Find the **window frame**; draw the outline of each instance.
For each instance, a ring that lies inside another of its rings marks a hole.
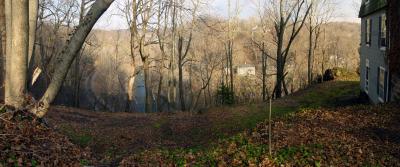
[[[386,14],[381,14],[383,15],[379,16],[379,37],[378,35],[379,42],[379,46],[380,50],[385,51],[387,47],[388,43],[388,39],[387,26],[387,18]]]
[[[386,68],[385,68],[381,66],[378,69],[378,88],[377,92],[378,96],[378,100],[383,103],[387,102],[386,101],[386,97],[387,91],[386,93],[387,85],[387,72]],[[382,73],[380,72],[383,72],[383,84],[382,86],[381,84],[381,79]],[[381,89],[381,85],[382,87]],[[384,92],[381,92],[382,91]]]
[[[372,20],[369,16],[367,19],[366,17],[365,24],[365,42],[366,46],[370,46],[372,42]]]

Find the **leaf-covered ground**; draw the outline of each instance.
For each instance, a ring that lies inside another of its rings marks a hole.
[[[125,157],[141,151],[152,149],[190,149],[205,148],[209,147],[218,140],[233,136],[246,130],[254,128],[258,123],[262,122],[268,117],[268,113],[264,104],[250,104],[241,106],[213,108],[203,113],[152,113],[148,114],[134,113],[116,113],[94,112],[83,110],[60,107],[54,107],[47,117],[48,122],[53,128],[69,137],[73,143],[77,144],[84,148],[89,147],[93,151],[100,163],[110,165],[116,165]],[[303,101],[301,97],[309,96],[306,99],[313,101],[318,101],[318,105],[330,105],[329,103],[342,96],[357,96],[358,82],[354,81],[336,81],[317,85],[288,97],[273,102],[274,117],[283,116],[305,107],[311,106],[309,101]],[[318,91],[319,97],[314,96],[314,91]]]
[[[153,150],[144,152],[125,158],[120,165],[125,166],[130,166],[134,164],[140,166],[261,166],[376,166],[400,166],[400,111],[396,105],[378,106],[373,107],[369,106],[360,105],[349,107],[330,109],[325,108],[308,110],[302,110],[290,116],[273,121],[272,127],[273,131],[272,136],[272,155],[270,156],[268,152],[268,126],[267,122],[258,124],[253,130],[244,132],[232,137],[219,142],[208,149],[200,150],[191,149],[169,150]]]
[[[0,167],[5,166],[15,166],[13,167],[24,166],[79,166],[94,162],[96,161],[91,154],[89,150],[82,149],[69,141],[68,138],[48,128],[34,118],[31,114],[24,111],[12,111],[0,106]]]

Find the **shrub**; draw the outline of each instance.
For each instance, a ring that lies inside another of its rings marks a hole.
[[[229,87],[225,85],[221,85],[218,89],[217,93],[218,101],[220,104],[225,105],[233,105],[234,103],[234,92],[230,90],[230,88]]]

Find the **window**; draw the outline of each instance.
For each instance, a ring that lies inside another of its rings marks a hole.
[[[387,19],[385,14],[384,14],[379,18],[380,20],[380,26],[379,30],[380,32],[379,39],[379,43],[381,48],[385,48],[387,45]]]
[[[366,34],[365,32],[366,36],[365,38],[366,40],[366,44],[369,45],[371,44],[371,40],[372,28],[371,24],[372,20],[369,18],[367,18],[365,24],[365,30]]]
[[[367,58],[366,63],[366,67],[365,82],[365,92],[368,93],[369,89],[369,74],[370,72],[369,61]]]
[[[381,67],[378,70],[378,93],[379,99],[381,102],[385,102],[386,93],[385,89],[386,91],[386,77],[387,77],[385,68]]]

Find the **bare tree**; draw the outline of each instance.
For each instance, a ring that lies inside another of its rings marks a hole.
[[[157,109],[159,112],[162,111],[162,106],[161,102],[162,98],[162,92],[164,76],[164,70],[166,66],[164,64],[168,56],[166,47],[168,42],[168,32],[168,28],[170,16],[170,10],[171,8],[170,1],[162,2],[160,1],[158,5],[157,20],[157,33],[158,45],[161,52],[161,58],[159,61],[158,70],[159,76],[157,92]]]
[[[178,73],[179,81],[178,83],[179,87],[179,98],[181,110],[184,111],[186,110],[186,106],[185,104],[186,102],[184,92],[185,92],[184,88],[183,75],[183,68],[185,64],[189,61],[188,56],[189,51],[191,46],[193,35],[193,30],[195,25],[197,10],[199,3],[198,1],[192,0],[193,9],[191,14],[192,20],[190,24],[189,30],[189,34],[187,38],[186,37],[187,41],[185,43],[185,38],[183,32],[185,28],[185,23],[183,22],[184,16],[182,13],[185,12],[181,7],[180,12],[180,19],[181,24],[179,28],[178,35],[178,69],[179,75]],[[181,5],[183,6],[185,1],[181,0],[181,1]]]
[[[308,16],[307,22],[308,38],[309,45],[308,46],[308,79],[308,83],[310,86],[312,82],[314,77],[313,76],[313,71],[314,57],[316,49],[319,47],[319,41],[322,30],[322,25],[323,25],[329,22],[331,17],[332,17],[333,9],[334,5],[332,0],[310,0],[310,3],[309,1],[311,7],[310,12]]]
[[[306,21],[306,19],[311,9],[311,5],[307,5],[306,0],[281,0],[277,1],[273,0],[269,0],[270,7],[267,12],[270,15],[273,22],[275,31],[274,38],[274,42],[276,46],[276,66],[277,70],[275,91],[274,89],[275,98],[279,98],[282,97],[282,87],[287,95],[289,93],[286,86],[285,82],[285,78],[287,74],[285,70],[286,63],[293,43],[303,27]]]
[[[131,103],[134,99],[134,82],[136,74],[136,63],[135,58],[137,46],[137,42],[136,42],[138,34],[138,24],[142,24],[138,21],[140,21],[139,14],[141,12],[138,5],[140,4],[141,0],[137,1],[138,0],[127,0],[120,8],[120,9],[124,14],[124,16],[129,27],[130,35],[130,49],[131,67],[133,72],[129,77],[127,85],[128,85],[127,94],[128,99],[127,102],[127,110],[131,109],[130,105]]]
[[[214,53],[206,50],[207,49],[203,49],[204,54],[200,60],[200,64],[198,65],[201,83],[201,86],[197,93],[193,102],[190,110],[193,111],[198,107],[199,100],[202,93],[210,86],[212,78],[213,78],[214,74],[220,65],[222,65],[222,58],[218,53]],[[206,98],[206,96],[204,100],[208,99]]]
[[[232,7],[231,0],[228,0],[228,22],[227,39],[225,44],[226,58],[226,68],[228,68],[229,73],[229,85],[231,92],[234,92],[234,80],[233,67],[234,47],[234,42],[235,34],[237,30],[238,26],[237,24],[239,13],[240,13],[239,2],[240,1],[236,0],[235,7],[233,11],[232,10],[231,5]],[[226,79],[226,83],[227,81],[228,79]]]

